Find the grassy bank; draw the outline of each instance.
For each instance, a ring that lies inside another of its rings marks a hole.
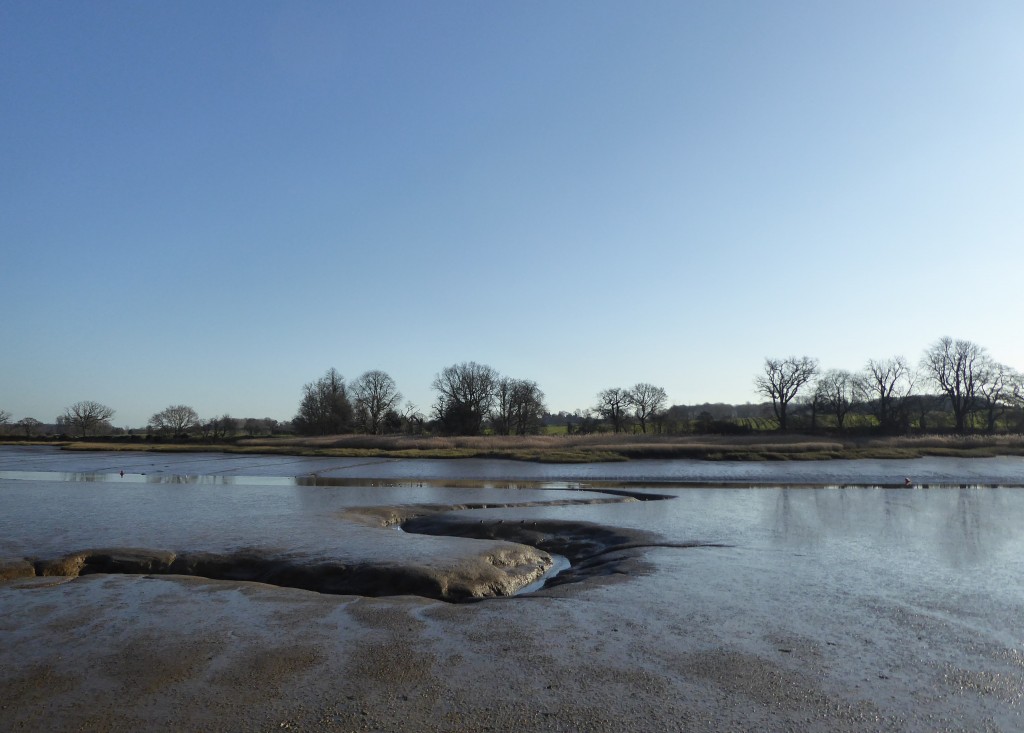
[[[172,452],[211,452],[339,457],[449,459],[470,458],[494,458],[549,463],[605,462],[644,459],[676,459],[766,461],[874,458],[879,459],[913,458],[928,456],[990,457],[1004,455],[1024,455],[1024,436],[939,436],[839,439],[794,435],[712,436],[665,436],[600,434],[580,436],[548,435],[536,436],[426,437],[349,435],[302,438],[256,438],[221,444],[189,443],[117,443],[80,441],[60,444],[66,450],[110,450]]]

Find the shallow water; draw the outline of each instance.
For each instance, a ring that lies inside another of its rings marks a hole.
[[[667,543],[704,542],[722,546],[691,548],[652,546],[638,551],[649,568],[621,583],[581,585],[583,596],[552,600],[584,628],[635,628],[633,644],[646,651],[630,663],[689,685],[678,660],[701,660],[708,649],[741,665],[713,681],[717,690],[732,690],[747,661],[772,663],[763,679],[806,673],[820,679],[821,694],[882,711],[884,721],[869,727],[905,730],[1019,730],[1024,699],[1024,635],[1019,628],[1024,599],[1024,498],[1021,459],[712,464],[685,461],[548,467],[499,461],[347,463],[338,460],[196,455],[68,454],[50,450],[0,449],[0,558],[48,556],[101,545],[220,551],[253,546],[313,557],[448,561],[477,553],[482,541],[405,534],[353,521],[345,511],[360,507],[427,504],[516,504],[589,499],[620,483],[634,491],[673,498],[662,501],[526,506],[463,510],[474,519],[511,521],[564,520],[651,531]],[[882,488],[905,474],[936,488]],[[774,706],[741,709],[748,727]],[[742,483],[745,487],[700,487],[698,475],[716,483]],[[813,696],[793,709],[825,710]],[[832,724],[807,720],[799,729],[828,730]],[[736,689],[748,695],[762,683],[749,680]],[[580,643],[577,630],[564,632]]]
[[[262,483],[210,484],[201,482],[142,483],[109,479],[52,481],[46,471],[43,480],[35,480],[27,473],[18,479],[0,478],[0,557],[52,557],[88,548],[115,547],[223,552],[249,548],[317,556],[402,560],[411,555],[451,553],[467,541],[414,535],[398,537],[340,516],[347,509],[388,505],[528,502],[578,498],[578,492],[495,489],[458,489],[430,486],[373,487],[369,486],[317,487]]]
[[[652,460],[590,464],[543,464],[487,459],[425,460],[302,457],[196,453],[166,454],[139,452],[69,452],[50,447],[22,447],[0,446],[0,477],[7,471],[49,471],[70,474],[116,474],[123,469],[128,480],[158,480],[160,476],[197,477],[218,477],[227,483],[237,478],[298,477],[311,483],[321,478],[380,481],[386,480],[584,482],[598,481],[637,482],[734,483],[748,485],[902,485],[908,476],[915,485],[935,484],[974,485],[979,484],[1024,486],[1024,457],[1016,456],[975,459],[936,457],[890,460],[883,459],[767,462],[740,461]]]
[[[935,579],[921,564],[953,571],[980,569],[974,582],[1003,577],[1005,568],[1019,569],[1023,554],[1024,492],[1012,488],[1024,480],[1024,459],[917,459],[913,461],[853,461],[778,463],[705,463],[686,460],[554,466],[502,461],[361,461],[340,469],[338,459],[192,454],[70,453],[48,448],[0,448],[0,558],[66,552],[88,547],[116,546],[216,550],[256,546],[312,553],[333,552],[342,543],[350,554],[421,552],[421,542],[436,551],[448,549],[441,538],[393,537],[342,516],[351,508],[393,505],[583,502],[623,483],[632,491],[675,497],[669,501],[473,510],[474,516],[565,519],[654,531],[670,542],[715,542],[792,559],[813,554],[817,562],[842,565],[857,557],[857,567],[901,565],[911,578]],[[879,485],[911,468],[927,489],[883,488]],[[697,475],[713,476],[715,488],[701,488]],[[1020,584],[996,582],[1009,592],[1020,591]],[[645,474],[664,477],[645,484]],[[341,473],[372,473],[363,479]]]
[[[630,476],[630,490],[675,497],[668,501],[466,510],[478,518],[557,519],[652,531],[668,542],[704,542],[731,545],[730,551],[706,553],[711,564],[760,568],[760,573],[776,575],[785,594],[814,594],[829,582],[914,603],[949,604],[988,618],[988,629],[1005,637],[1009,632],[1007,616],[1018,610],[1024,590],[1024,491],[999,485],[949,488],[949,484],[1003,477],[1016,484],[1022,461],[1015,459],[924,459],[913,462],[918,473],[947,487],[910,489],[851,486],[820,488],[752,485],[748,488],[678,488],[677,477],[694,475],[693,461],[554,467],[499,461],[475,461],[461,466],[454,482],[439,481],[437,461],[361,463],[361,470],[373,469],[376,479],[338,478],[337,460],[222,456],[158,456],[158,470],[149,454],[69,454],[49,449],[3,449],[0,458],[0,557],[51,557],[95,546],[226,552],[248,547],[312,557],[373,558],[396,562],[423,555],[442,557],[478,551],[471,540],[388,533],[344,517],[346,509],[396,505],[522,504],[582,501],[602,494],[578,490],[590,484],[552,481],[571,467],[578,477],[601,478],[594,490],[615,484],[612,474]],[[840,481],[855,475],[871,478],[901,473],[879,461],[845,461],[835,468],[804,464],[711,464],[700,469],[719,480],[742,481],[757,475],[776,484],[795,478]],[[426,464],[434,480],[399,480]],[[672,476],[674,481],[644,485],[638,474]],[[221,473],[201,475],[195,472],[204,467]],[[124,477],[109,468],[129,466]],[[676,581],[668,576],[661,587],[673,587]],[[542,476],[548,483],[520,479]]]

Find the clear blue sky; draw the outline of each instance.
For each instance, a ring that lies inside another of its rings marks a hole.
[[[473,360],[539,383],[553,411],[591,406],[599,389],[648,381],[665,387],[672,403],[759,401],[751,383],[765,356],[811,355],[827,367],[859,369],[867,359],[903,354],[916,364],[925,346],[944,335],[975,340],[999,360],[1024,370],[1021,282],[1024,263],[1024,5],[1020,2],[404,2],[43,2],[0,2],[0,238],[4,308],[0,329],[0,409],[50,422],[72,402],[92,398],[116,409],[115,425],[140,426],[168,404],[189,403],[202,415],[293,417],[302,386],[333,366],[350,379],[374,367],[390,372],[405,395],[428,413],[433,375],[451,363]]]

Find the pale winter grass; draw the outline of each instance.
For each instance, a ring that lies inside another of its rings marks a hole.
[[[1001,455],[1024,455],[1024,435],[983,436],[941,436],[831,439],[791,434],[764,433],[738,436],[676,436],[604,433],[587,435],[487,436],[459,436],[443,437],[391,435],[387,436],[349,435],[310,437],[249,439],[227,444],[206,444],[70,443],[65,449],[88,450],[214,451],[295,455],[382,456],[404,458],[455,458],[486,457],[557,463],[683,458],[709,460],[819,460],[839,458],[911,458],[923,456],[954,456],[985,457]]]
[[[900,436],[867,440],[867,445],[876,445],[897,448],[920,449],[952,449],[963,450],[991,448],[1024,449],[1024,435],[1018,434],[1007,434],[1003,435],[934,435],[914,436]]]
[[[454,436],[450,437],[341,435],[337,436],[251,439],[225,444],[200,444],[78,443],[62,444],[67,450],[143,450],[167,452],[215,451],[288,455],[316,455],[412,458],[500,458],[552,463],[568,463],[679,458],[709,460],[822,460],[838,458],[911,458],[923,456],[985,457],[1024,454],[1024,436],[941,436],[831,439],[790,434],[757,434],[738,436],[676,436],[607,433],[587,435],[492,436]]]
[[[567,444],[552,443],[549,439],[556,436],[440,436],[364,435],[360,434],[274,439],[254,439],[240,442],[250,445],[272,444],[325,449],[381,449],[391,451],[416,450],[443,451],[466,449],[477,451],[522,449],[526,448],[543,449]]]
[[[765,433],[737,436],[679,436],[599,433],[586,435],[484,436],[389,436],[345,435],[280,439],[256,439],[239,442],[247,450],[288,450],[352,455],[391,454],[407,457],[453,457],[488,456],[547,461],[623,460],[633,458],[688,458],[718,460],[762,460],[856,458],[906,458],[927,455],[962,455],[979,456],[1024,454],[1024,435],[986,436],[905,436],[874,438],[827,438],[794,434]]]
[[[598,452],[677,452],[681,449],[693,453],[731,451],[800,453],[805,452],[840,451],[844,446],[837,442],[792,435],[724,436],[671,436],[647,434],[614,434],[603,433],[584,435],[480,436],[403,436],[343,435],[278,439],[254,439],[239,442],[246,445],[282,445],[318,449],[374,449],[390,451],[469,451],[483,453],[580,450]]]

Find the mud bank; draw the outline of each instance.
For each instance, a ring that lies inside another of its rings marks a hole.
[[[321,551],[313,554],[296,549],[272,550],[264,546],[251,546],[221,552],[120,547],[87,548],[46,557],[0,558],[0,580],[36,577],[76,577],[95,574],[182,575],[218,580],[256,582],[329,594],[373,597],[412,595],[452,602],[511,596],[529,586],[536,586],[554,566],[551,552],[566,557],[573,567],[557,583],[576,582],[591,577],[627,572],[627,558],[612,552],[661,545],[655,535],[634,530],[614,530],[590,522],[514,520],[516,510],[610,504],[671,499],[669,495],[611,489],[598,491],[578,490],[571,492],[574,498],[445,504],[394,505],[348,509],[337,514],[340,533],[349,522],[370,527],[394,546],[412,542],[387,530],[399,526],[405,534],[478,540],[474,550],[462,548],[445,561],[424,563],[377,558],[375,552],[348,548],[344,539],[324,535]],[[509,519],[464,519],[487,509],[508,512]]]
[[[562,555],[570,561],[570,567],[546,581],[546,588],[604,577],[633,575],[648,572],[649,568],[642,556],[644,550],[657,547],[667,548],[725,547],[721,544],[698,542],[671,543],[652,533],[597,525],[589,522],[506,520],[491,521],[475,520],[462,515],[434,514],[408,519],[400,525],[404,531],[422,534],[488,540],[502,540],[532,547],[547,553]]]
[[[0,579],[61,576],[71,578],[92,574],[183,575],[218,580],[255,582],[328,594],[376,597],[400,595],[414,595],[452,602],[511,595],[523,587],[538,580],[552,565],[552,558],[546,553],[522,545],[502,544],[475,560],[464,560],[446,572],[436,568],[412,564],[394,565],[369,562],[350,564],[335,561],[280,557],[256,549],[228,554],[174,552],[129,548],[95,549],[83,550],[52,559],[29,559],[0,562]]]
[[[546,581],[550,587],[599,577],[643,572],[638,552],[651,547],[700,547],[709,543],[667,543],[655,534],[638,530],[617,529],[586,522],[501,519],[489,520],[468,518],[466,505],[407,508],[387,507],[359,509],[358,516],[378,519],[382,528],[397,524],[405,533],[484,540],[490,549],[478,558],[462,560],[448,570],[408,563],[399,565],[373,562],[350,563],[297,556],[282,556],[255,549],[221,554],[206,552],[178,552],[140,548],[109,548],[81,550],[49,559],[32,558],[0,560],[0,580],[46,577],[74,578],[91,574],[166,575],[194,576],[214,580],[255,582],[328,594],[374,597],[410,595],[451,602],[471,601],[510,596],[541,579],[553,566],[552,553],[566,557],[571,567]],[[620,498],[577,503],[604,503],[625,500]]]

